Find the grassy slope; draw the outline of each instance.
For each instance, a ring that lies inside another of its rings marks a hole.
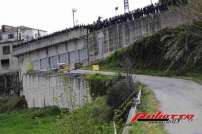
[[[112,120],[108,117],[111,115],[110,108],[106,104],[104,96],[103,98],[98,97],[95,102],[89,105],[84,106],[83,108],[79,109],[72,113],[60,113],[56,110],[52,109],[30,109],[18,110],[14,112],[0,113],[0,134],[73,134],[76,132],[79,134],[89,133],[88,134],[113,134],[113,124],[106,120]],[[152,113],[158,109],[158,104],[153,94],[148,90],[143,90],[143,95],[142,102],[139,108],[141,112],[142,111],[147,111]],[[163,130],[162,126],[157,125],[153,126],[146,124],[137,123],[134,126],[132,133],[139,134],[147,133],[156,134],[165,134],[164,130]]]
[[[47,116],[45,117],[32,119],[32,118],[30,115],[35,111],[31,110],[22,110],[18,111],[9,113],[4,113],[0,114],[0,133],[3,134],[52,134],[49,132],[53,131],[57,131],[58,127],[57,129],[55,126],[56,115]]]
[[[100,120],[100,118],[105,117],[106,114],[110,109],[107,107],[103,98],[100,98],[95,102],[80,109],[79,109],[72,113],[61,113],[61,114],[52,110],[36,109],[30,109],[18,110],[14,112],[0,113],[0,134],[74,134],[77,130],[77,134],[84,134],[82,133],[94,134],[95,132],[98,134],[106,134],[111,133],[113,132],[113,128],[111,123],[109,123],[104,120]],[[103,114],[95,115],[92,114],[96,114],[95,110],[101,110],[100,112],[104,111],[103,112]]]
[[[109,134],[113,133],[113,124],[111,123],[112,117],[112,110],[106,103],[106,97],[99,97],[91,104],[87,105],[82,108],[75,111],[71,113],[63,112],[61,114],[60,109],[54,107],[42,109],[24,109],[13,111],[15,108],[15,104],[13,100],[17,99],[7,99],[5,111],[8,107],[14,109],[9,112],[3,113],[0,112],[0,134],[76,134],[74,133],[81,134],[85,133],[90,134]],[[144,90],[143,93],[142,103],[140,106],[140,110],[144,110],[152,112],[157,109],[157,103],[154,98],[153,94],[148,91],[149,90]],[[161,126],[150,127],[145,129],[145,125],[139,124],[135,124],[133,131],[141,133],[142,132],[146,132],[150,130],[153,133],[159,134],[163,134],[163,130]],[[102,77],[98,75],[93,75],[88,77],[95,79],[111,79],[111,77]],[[4,106],[6,101],[1,100],[0,107]],[[122,129],[118,129],[119,132]]]
[[[96,64],[100,64],[100,69],[104,71],[123,72],[127,69],[127,63],[129,68],[130,66],[132,71],[137,74],[142,74],[158,76],[165,76],[178,77],[187,79],[191,79],[198,82],[202,80],[202,65],[200,59],[200,55],[195,64],[190,61],[196,60],[196,55],[189,55],[191,54],[195,54],[197,49],[200,45],[201,36],[196,36],[193,33],[200,31],[202,26],[202,22],[196,22],[192,25],[183,25],[173,29],[165,29],[158,32],[150,36],[144,38],[135,42],[126,48],[122,48],[117,50],[104,60]],[[164,40],[166,36],[176,40],[178,40],[169,35],[173,35],[178,38],[182,40],[189,38],[193,38],[195,44],[190,40],[186,43],[182,42],[175,47],[176,43],[170,43],[174,44],[170,49],[169,45],[168,40]],[[186,44],[189,44],[188,48],[189,50],[184,51]],[[177,51],[177,53],[171,53],[172,49]],[[84,67],[84,69],[92,69],[89,65],[88,67]],[[188,27],[191,29],[187,30],[187,28]],[[199,54],[201,55],[201,50]],[[198,43],[199,45],[195,45]],[[181,57],[178,56],[181,55]],[[186,36],[183,35],[188,35]]]
[[[141,100],[142,101],[139,107],[138,108],[138,112],[145,112],[153,114],[157,112],[158,110],[158,103],[154,95],[150,90],[145,88],[142,93],[142,97]],[[153,124],[145,122],[137,122],[133,125],[132,132],[131,130],[130,134],[167,134],[163,126],[159,124]]]
[[[142,70],[138,69],[134,69],[133,72],[135,74],[144,75],[159,76],[171,77],[184,79],[189,80],[195,81],[196,82],[200,84],[202,84],[202,73],[198,72],[199,73],[194,72],[196,73],[191,72],[183,75],[176,75],[176,73],[171,71],[169,73],[165,73],[165,71],[164,70],[152,69],[144,69]],[[119,72],[117,73],[124,72],[122,69],[113,67],[113,68],[100,65],[101,67],[100,71]],[[91,70],[91,67],[87,67],[89,68],[83,68],[86,69]]]
[[[197,71],[198,72],[189,72],[185,74],[177,75],[175,71],[172,71],[172,70],[166,73],[165,74],[165,70],[162,69],[152,68],[139,69],[133,68],[131,71],[135,74],[146,75],[157,76],[161,76],[172,77],[185,79],[190,80],[192,80],[200,84],[202,84],[202,73]],[[122,68],[115,66],[111,66],[111,65],[109,67],[108,63],[104,63],[104,65],[101,61],[101,63],[97,63],[100,67],[100,71],[105,71],[114,72],[121,73],[119,72],[124,72],[123,68]],[[92,66],[90,65],[91,66],[86,66],[81,69],[88,70],[92,70]],[[112,64],[113,65],[113,63],[109,63]],[[118,60],[120,59],[115,59]]]

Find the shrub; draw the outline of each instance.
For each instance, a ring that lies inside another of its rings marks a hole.
[[[119,76],[109,76],[97,74],[93,74],[95,75],[91,75],[85,76],[89,79],[90,85],[90,92],[93,99],[95,99],[100,96],[104,96],[107,95],[107,90],[118,80],[123,79],[123,77]]]
[[[162,43],[161,40],[161,36],[165,34],[170,31],[167,29],[165,29],[153,35],[142,39],[135,42],[130,46],[126,48],[121,49],[117,51],[108,58],[105,61],[101,62],[101,65],[112,68],[119,68],[123,67],[121,65],[123,62],[123,57],[127,58],[132,62],[134,70],[136,67],[137,69],[152,68],[165,68],[166,63],[164,59],[164,56],[166,49]]]
[[[137,88],[136,90],[136,85],[133,81],[129,83],[129,80],[125,79],[123,80],[121,80],[117,82],[110,88],[109,88],[108,92],[107,103],[109,105],[114,109],[118,109],[124,102],[125,101],[126,101],[129,96],[131,96],[132,93],[136,92]]]
[[[105,96],[107,91],[107,90],[111,84],[112,82],[112,80],[94,80],[96,79],[92,80],[94,79],[90,80],[90,92],[93,99],[94,99],[99,96]]]
[[[56,106],[51,106],[53,107],[48,107],[39,109],[38,107],[38,109],[36,108],[33,109],[33,111],[30,116],[31,116],[32,119],[40,117],[50,116],[53,115],[57,115],[61,113],[61,110]]]
[[[102,97],[99,97],[95,100],[96,104],[95,102],[93,106],[92,104],[92,112],[91,116],[96,119],[100,121],[104,121],[109,122],[112,120],[113,111],[112,111],[111,107],[109,107],[106,103],[106,98],[104,97],[100,98]]]
[[[57,132],[59,133],[66,134],[105,134],[113,133],[113,128],[112,123],[109,123],[104,120],[108,120],[108,117],[111,110],[110,109],[106,104],[105,99],[103,96],[102,98],[98,98],[91,104],[87,105],[68,114],[66,114],[62,116],[62,120],[59,120],[58,124],[57,124],[60,129],[61,132]]]
[[[24,97],[2,97],[4,98],[0,98],[0,112],[7,112],[15,110],[22,108],[26,108],[27,107],[27,103]]]
[[[201,71],[202,51],[201,43],[202,41],[202,22],[195,22],[190,25],[182,25],[176,28],[170,28],[164,29],[151,36],[142,39],[137,41],[132,45],[126,48],[121,49],[116,52],[100,64],[107,68],[111,68],[124,69],[121,65],[123,62],[123,57],[130,60],[134,72],[135,71],[148,69],[153,70],[161,70],[164,74],[169,75],[172,71],[176,75],[184,75],[189,72],[197,71]]]

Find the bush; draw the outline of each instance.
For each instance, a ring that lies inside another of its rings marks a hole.
[[[62,116],[62,120],[59,120],[57,125],[60,127],[60,132],[56,133],[69,134],[108,134],[113,133],[113,127],[112,123],[107,122],[104,120],[109,120],[109,115],[111,110],[106,104],[105,99],[103,96],[102,98],[98,98],[92,103],[74,111],[68,114],[66,114]]]
[[[106,103],[106,98],[104,97],[100,98],[102,97],[99,97],[95,100],[96,104],[95,102],[93,106],[92,104],[92,115],[91,113],[92,118],[94,118],[100,121],[110,122],[112,119],[113,112],[111,108],[112,107],[109,107]]]
[[[0,98],[0,112],[8,112],[19,109],[23,108],[27,108],[27,103],[25,99],[25,97],[2,97],[4,98]]]
[[[121,80],[117,82],[110,88],[109,88],[108,92],[107,103],[109,105],[114,109],[118,109],[127,99],[128,97],[132,95],[132,93],[136,93],[135,94],[137,93],[136,89],[137,91],[136,85],[133,81],[130,83],[129,84],[129,80],[125,79],[123,80]]]
[[[107,90],[111,84],[113,82],[110,80],[90,80],[90,92],[93,99],[94,99],[99,96],[105,96],[107,92]]]
[[[153,35],[142,39],[135,42],[130,46],[126,48],[123,48],[117,51],[105,60],[106,61],[101,62],[101,66],[102,65],[107,68],[122,68],[121,64],[123,63],[123,57],[127,58],[131,61],[133,65],[133,69],[140,69],[151,68],[162,69],[166,68],[167,63],[164,59],[164,56],[166,49],[164,45],[161,41],[162,34],[163,35],[168,33],[166,32],[171,32],[167,29],[165,29]]]
[[[53,107],[49,107],[38,109],[40,108],[36,109],[38,108],[33,108],[33,111],[30,116],[31,116],[32,119],[40,117],[50,116],[53,115],[57,115],[61,113],[61,110],[56,106],[51,106]]]
[[[107,94],[108,89],[117,81],[121,79],[123,79],[123,77],[119,76],[109,76],[97,74],[93,74],[95,75],[90,75],[86,76],[90,83],[90,92],[93,99],[97,99],[95,98],[102,96],[106,96]]]
[[[202,60],[202,49],[201,45],[202,37],[202,22],[194,22],[192,25],[182,25],[174,29],[170,28],[164,29],[148,37],[146,37],[140,40],[135,42],[130,46],[126,48],[121,49],[117,51],[100,64],[106,68],[113,69],[125,69],[120,65],[124,63],[123,62],[123,56],[131,62],[132,67],[132,71],[145,70],[155,70],[162,71],[164,75],[174,74],[177,75],[184,75],[189,72],[197,71],[201,72]]]

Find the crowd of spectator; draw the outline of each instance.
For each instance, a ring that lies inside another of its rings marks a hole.
[[[123,22],[130,21],[141,18],[142,17],[154,14],[163,12],[164,11],[168,10],[168,6],[176,5],[174,6],[176,6],[180,4],[187,4],[187,0],[165,0],[167,2],[163,2],[152,4],[143,8],[139,8],[128,13],[127,13],[110,18],[109,19],[101,20],[101,17],[98,17],[98,20],[92,24],[84,25],[79,25],[69,29],[66,30],[70,31],[80,28],[86,28],[90,30],[90,31],[94,31],[107,27],[111,25],[118,24]]]
[[[70,32],[74,30],[81,29],[81,28],[88,29],[90,32],[98,30],[103,28],[108,27],[112,25],[117,24],[128,21],[132,21],[136,19],[138,19],[142,17],[154,14],[163,12],[164,11],[168,10],[168,6],[167,4],[163,4],[157,3],[156,5],[152,4],[143,8],[141,8],[131,11],[128,13],[127,13],[110,18],[109,19],[101,20],[101,17],[98,17],[98,20],[92,24],[84,25],[78,25],[71,28],[65,29],[61,31],[56,32],[46,36],[41,37],[37,39],[34,39],[28,42],[29,43],[33,42],[33,41],[42,39],[51,37],[59,34],[65,32]],[[25,43],[27,42],[23,43],[21,44],[27,44]]]
[[[151,15],[156,13],[160,13],[164,11],[168,10],[168,6],[166,5],[161,4],[157,3],[159,4],[152,4],[143,8],[142,8],[135,10],[132,11],[128,13],[122,14],[124,15],[119,15],[112,18],[106,19],[102,21],[100,17],[98,18],[97,22],[92,23],[94,24],[90,24],[86,26],[85,27],[87,28],[91,30],[89,31],[93,31],[101,29],[107,27],[111,25],[118,24],[123,22],[130,21],[146,16]]]
[[[170,6],[174,5],[172,6],[179,6],[183,5],[188,4],[188,0],[159,0],[159,2],[166,5]]]

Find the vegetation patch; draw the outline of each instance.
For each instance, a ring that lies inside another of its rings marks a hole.
[[[57,114],[50,114],[49,116],[50,111],[52,113],[51,109],[46,109],[46,111],[41,109],[40,110],[45,112],[42,114],[45,115],[46,113],[46,116],[32,116],[37,114],[39,110],[39,109],[28,109],[18,110],[20,109],[16,110],[11,112],[0,113],[0,132],[3,134],[52,134],[57,132],[61,128],[57,128],[56,125]]]
[[[51,107],[46,107],[41,109],[39,108],[34,108],[32,114],[31,112],[30,117],[34,119],[35,118],[39,118],[49,116],[56,115],[60,114],[62,110],[55,106]]]
[[[27,106],[27,105],[26,101],[24,97],[3,97],[1,98],[0,99],[0,112],[8,112],[13,111],[19,109],[26,108]]]
[[[107,95],[107,92],[110,87],[118,81],[122,79],[124,79],[124,77],[120,76],[113,76],[105,75],[97,74],[94,74],[90,75],[84,75],[86,76],[83,76],[89,80],[90,88],[90,90],[91,96],[94,100],[96,97],[103,96]]]
[[[138,111],[136,112],[146,112],[152,114],[157,113],[159,109],[157,100],[156,100],[155,96],[152,91],[144,87],[142,90],[142,94],[141,103],[138,108]],[[137,123],[133,124],[130,134],[167,134],[166,130],[165,130],[163,125],[159,124],[144,122],[135,122]]]
[[[56,107],[50,107],[42,109],[28,109],[18,110],[10,112],[0,113],[0,132],[3,134],[76,134],[103,134],[108,134],[113,133],[113,125],[111,121],[112,115],[112,110],[106,103],[106,97],[99,97],[91,104],[89,104],[80,109],[78,109],[72,112],[67,112],[61,111]]]
[[[114,133],[112,121],[111,123],[112,112],[111,108],[106,104],[106,99],[103,97],[99,97],[91,104],[87,105],[82,108],[75,111],[69,114],[63,114],[59,117],[61,118],[57,120],[57,126],[60,127],[60,131],[57,132],[57,134],[96,134],[109,134]]]
[[[84,77],[90,80],[99,80],[97,81],[101,80],[99,81],[105,80],[103,81],[112,80],[116,77],[114,76],[107,75],[97,74],[87,74],[89,75],[85,75]]]
[[[81,108],[71,112],[67,112],[64,110],[57,107],[47,107],[42,109],[38,108],[28,109],[14,109],[16,110],[0,114],[0,122],[4,124],[0,124],[0,132],[8,134],[41,134],[39,133],[48,134],[83,134],[83,133],[94,134],[96,131],[96,134],[105,134],[114,133],[113,123],[116,109],[122,110],[120,106],[124,103],[134,90],[135,88],[134,83],[130,84],[125,77],[117,76],[107,76],[101,75],[95,74],[97,75],[92,75],[86,76],[90,81],[92,94],[95,93],[94,98],[92,103],[88,104]],[[13,100],[6,99],[1,101],[1,109],[7,100],[10,108],[14,107],[17,100]],[[121,132],[122,125],[117,123],[117,131]],[[128,112],[125,110],[125,116],[119,116],[119,121],[122,118],[126,118]],[[121,95],[116,94],[121,92]],[[125,123],[124,121],[120,123]],[[113,103],[116,102],[116,105]],[[3,107],[7,106],[7,104]]]
[[[76,134],[74,133],[81,134],[109,134],[114,133],[114,128],[113,123],[116,122],[116,128],[118,133],[121,133],[130,108],[132,104],[133,98],[137,93],[139,91],[140,85],[139,83],[130,83],[130,80],[126,79],[121,79],[116,77],[116,80],[110,79],[110,81],[114,81],[113,85],[108,86],[105,94],[95,97],[92,103],[88,104],[81,108],[71,112],[67,112],[66,110],[60,109],[57,107],[47,107],[42,109],[38,108],[28,109],[16,109],[15,111],[0,113],[0,132],[8,134],[28,134],[26,133],[33,134]],[[140,109],[151,107],[153,107],[149,105],[157,105],[155,104],[147,102],[152,100],[143,97],[143,102]]]
[[[162,30],[155,34],[149,37],[147,37],[136,42],[132,45],[126,48],[121,49],[117,51],[105,60],[98,63],[101,67],[101,69],[106,70],[121,71],[126,72],[127,70],[125,66],[127,65],[133,73],[142,74],[156,75],[165,76],[189,76],[193,74],[200,74],[202,70],[202,49],[201,45],[202,39],[202,22],[196,22],[191,25],[183,25],[178,27],[174,29],[166,29]],[[129,61],[127,64],[122,61]],[[198,79],[202,76],[197,75]]]

